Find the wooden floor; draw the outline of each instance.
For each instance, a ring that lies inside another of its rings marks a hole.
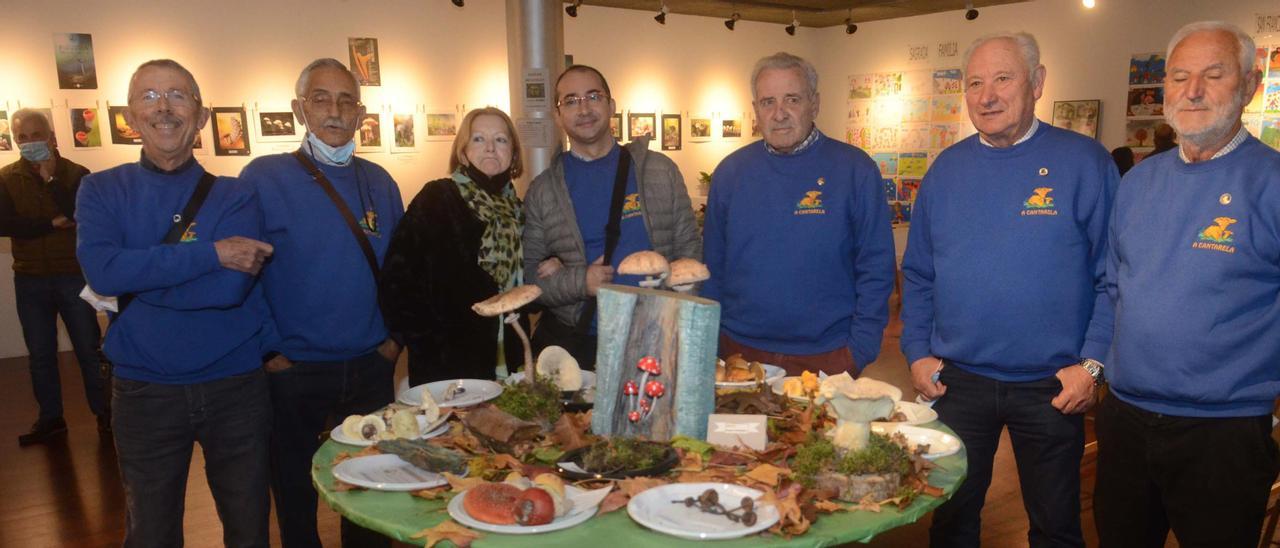
[[[60,356],[66,419],[70,430],[65,440],[48,445],[18,448],[15,437],[26,431],[37,414],[25,358],[0,359],[0,386],[6,387],[0,401],[0,547],[117,546],[122,538],[124,521],[124,498],[111,445],[100,440],[83,397],[82,386],[69,352]],[[1005,435],[996,458],[996,471],[983,514],[983,547],[1026,547],[1026,521],[1011,450]],[[221,546],[221,529],[203,473],[203,459],[197,450],[191,466],[184,519],[187,546]],[[897,338],[901,326],[895,320],[886,335],[880,359],[869,367],[867,374],[902,386],[905,393],[912,393]],[[887,533],[874,539],[869,546],[927,546],[928,517],[917,523]],[[1083,526],[1088,545],[1097,545],[1089,502],[1095,475],[1091,458],[1087,456],[1082,471]],[[324,506],[320,510],[321,534],[327,545],[338,546],[337,516]],[[278,545],[278,534],[272,530],[272,545]],[[1092,439],[1091,424],[1087,435]]]

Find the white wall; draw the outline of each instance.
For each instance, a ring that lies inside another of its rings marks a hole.
[[[391,105],[397,110],[422,105],[432,110],[486,105],[509,107],[504,1],[470,0],[461,10],[442,0],[284,0],[199,3],[147,0],[19,0],[0,3],[6,15],[6,55],[0,56],[0,101],[27,106],[54,106],[55,128],[63,137],[65,155],[95,171],[137,159],[137,147],[106,144],[101,150],[70,149],[66,106],[124,104],[128,76],[140,61],[169,56],[188,66],[200,81],[207,105],[286,109],[298,70],[315,57],[332,56],[346,62],[346,37],[378,37],[384,86],[364,89],[364,102],[374,108]],[[1103,99],[1102,142],[1110,149],[1123,141],[1127,65],[1130,53],[1164,50],[1168,37],[1183,23],[1217,17],[1251,28],[1254,13],[1280,13],[1276,0],[1099,0],[1095,10],[1084,10],[1076,0],[1039,0],[1028,3],[985,8],[977,21],[966,22],[959,11],[905,19],[864,23],[851,37],[841,28],[803,29],[793,38],[776,25],[740,21],[735,32],[725,30],[722,19],[671,15],[664,27],[653,22],[652,13],[583,6],[577,19],[565,18],[565,49],[577,62],[595,65],[608,77],[620,109],[640,112],[737,113],[750,112],[749,70],[757,58],[782,49],[812,59],[820,70],[823,101],[818,126],[829,135],[843,136],[849,74],[959,65],[959,58],[909,63],[906,47],[957,40],[961,50],[976,36],[998,30],[1028,30],[1039,37],[1049,77],[1037,114],[1047,121],[1054,99]],[[52,33],[83,32],[93,34],[100,90],[58,90],[52,52]],[[368,154],[392,172],[408,201],[428,180],[445,175],[449,143],[421,141],[418,154]],[[693,191],[699,171],[711,171],[724,155],[750,141],[689,143],[686,117],[683,150],[670,152]],[[0,244],[0,357],[25,354],[14,310],[8,246]],[[214,173],[237,173],[248,159],[208,155],[199,158]],[[289,147],[253,142],[255,156]],[[16,153],[0,153],[0,165],[17,159]],[[1280,42],[1278,37],[1260,37],[1262,42]]]

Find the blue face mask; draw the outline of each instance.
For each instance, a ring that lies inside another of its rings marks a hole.
[[[327,144],[320,140],[314,133],[308,132],[307,137],[307,144],[309,145],[312,157],[318,161],[325,164],[335,166],[345,166],[351,163],[355,148],[355,144],[354,139],[339,147],[334,147]]]
[[[38,141],[19,144],[20,153],[23,158],[31,162],[42,162],[48,160],[51,156],[51,151],[46,141]]]

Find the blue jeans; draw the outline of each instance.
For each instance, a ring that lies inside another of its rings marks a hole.
[[[350,360],[330,362],[296,362],[288,369],[268,374],[274,411],[274,431],[271,439],[272,489],[283,547],[321,547],[317,528],[317,495],[311,480],[312,459],[330,429],[350,414],[369,414],[394,400],[394,366],[375,351]],[[344,546],[390,544],[386,538],[363,529],[344,519],[340,525]]]
[[[182,546],[185,491],[195,441],[202,446],[208,482],[223,529],[223,543],[229,547],[267,547],[269,532],[269,442],[271,419],[268,382],[263,371],[257,368],[249,373],[196,384],[176,385],[149,383],[116,377],[113,382],[113,424],[116,448],[127,501],[125,547]]]
[[[46,276],[35,276],[15,273],[14,278],[17,311],[29,357],[30,375],[42,422],[64,416],[58,362],[57,316],[62,316],[79,365],[89,407],[96,416],[105,412],[105,389],[99,369],[97,350],[101,335],[96,313],[90,305],[78,297],[85,284],[84,278],[78,274]]]
[[[1083,452],[1084,435],[1083,414],[1064,415],[1051,405],[1051,401],[1063,388],[1055,376],[1031,382],[1004,382],[971,373],[949,363],[941,372],[940,380],[948,392],[933,406],[940,420],[955,431],[964,443],[968,459],[968,477],[952,497],[935,511],[930,531],[930,545],[936,547],[978,547],[980,542],[981,512],[992,477],[993,462],[1002,429],[1008,428],[1015,456],[1023,501],[1030,523],[1028,538],[1030,547],[1084,547],[1080,522],[1080,463]]]

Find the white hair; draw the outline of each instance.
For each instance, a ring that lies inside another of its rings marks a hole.
[[[803,58],[784,52],[779,52],[761,59],[755,64],[751,76],[751,88],[753,101],[757,98],[756,87],[760,74],[766,69],[784,70],[795,69],[801,71],[807,86],[808,95],[810,99],[817,95],[818,75],[814,66]]]
[[[11,117],[12,124],[17,124],[32,118],[41,120],[45,128],[51,132],[53,130],[51,121],[42,111],[31,108],[23,108],[14,112]]]
[[[997,40],[1008,40],[1014,43],[1027,67],[1029,77],[1034,79],[1036,70],[1040,65],[1040,49],[1034,36],[1026,32],[1006,32],[988,34],[977,39],[969,45],[963,55],[963,68],[966,78],[971,55],[981,46],[989,42]]]
[[[316,69],[323,67],[332,68],[344,72],[356,83],[355,77],[344,64],[337,60],[332,58],[320,58],[313,61],[302,70],[295,84],[295,95],[301,97],[305,94],[308,86],[311,73]],[[357,81],[356,89],[358,98],[360,88]]]
[[[1255,40],[1236,25],[1223,21],[1200,21],[1188,24],[1179,29],[1170,40],[1166,52],[1166,62],[1171,59],[1173,51],[1177,45],[1192,34],[1203,32],[1225,32],[1230,34],[1234,37],[1238,50],[1238,59],[1242,76],[1247,77],[1254,68],[1254,57],[1256,49]]]

